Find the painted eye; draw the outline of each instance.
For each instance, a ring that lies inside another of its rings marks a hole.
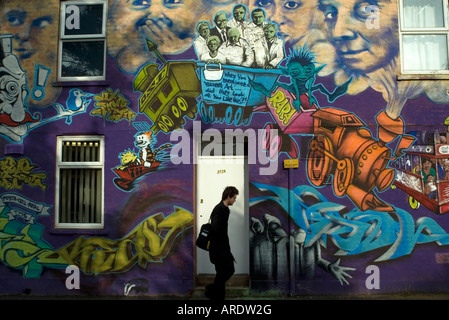
[[[338,15],[337,14],[336,12],[330,12],[326,14],[325,17],[326,19],[331,20],[336,19],[334,18]]]
[[[302,3],[294,1],[289,1],[284,3],[284,8],[286,8],[288,10],[295,10],[301,7],[302,5]]]
[[[151,1],[143,0],[136,0],[132,2],[132,4],[135,8],[136,9],[145,9],[150,8],[151,4]]]
[[[320,5],[319,8],[320,11],[323,12],[326,21],[327,19],[328,23],[330,21],[336,20],[338,15],[338,11],[334,6],[328,5]]]
[[[19,88],[18,84],[14,81],[9,81],[11,82],[6,83],[5,90],[6,88],[7,93],[11,96],[17,96],[19,92]]]
[[[7,20],[11,27],[15,27],[24,24],[26,16],[26,13],[22,11],[18,10],[13,10],[7,14]]]
[[[260,0],[255,2],[258,7],[265,8],[271,7],[273,5],[273,1],[271,0]]]
[[[183,0],[164,0],[164,5],[170,6],[173,5],[178,5],[183,3]]]
[[[366,19],[368,18],[379,11],[379,7],[377,5],[373,5],[367,2],[362,2],[364,3],[360,3],[355,9],[355,12],[356,16],[360,19]]]
[[[32,23],[32,27],[37,28],[43,29],[52,23],[52,19],[49,15],[48,17],[42,17],[33,21]]]

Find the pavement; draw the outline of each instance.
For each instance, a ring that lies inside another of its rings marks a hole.
[[[380,294],[320,295],[284,295],[277,292],[264,292],[260,293],[251,290],[247,287],[234,287],[226,289],[226,301],[262,301],[266,300],[273,301],[290,301],[294,300],[299,301],[304,300],[308,301],[317,300],[430,300],[434,301],[441,300],[449,300],[449,293],[416,293],[410,292],[402,293]],[[68,295],[64,296],[58,295],[34,295],[30,294],[12,295],[0,295],[0,300],[159,300],[163,300],[206,301],[210,300],[204,294],[204,287],[197,287],[187,295],[140,295],[124,296],[116,295],[112,296],[104,295],[100,296],[82,295]]]

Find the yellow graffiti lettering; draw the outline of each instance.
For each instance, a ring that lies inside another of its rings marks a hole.
[[[274,110],[276,115],[283,125],[287,126],[291,118],[296,112],[291,103],[289,97],[287,97],[283,91],[278,90],[273,96],[268,99],[269,105]]]
[[[168,253],[178,234],[186,228],[191,226],[193,222],[193,214],[183,209],[175,207],[175,211],[166,218],[160,213],[149,217],[142,222],[130,233],[124,238],[117,240],[112,240],[98,237],[90,238],[81,237],[62,248],[56,251],[69,265],[76,265],[87,274],[96,274],[110,272],[124,272],[136,264],[144,268],[149,261],[161,261]]]
[[[42,172],[32,173],[31,171],[37,167],[36,165],[32,165],[28,158],[21,158],[17,161],[11,157],[6,157],[0,160],[0,187],[7,189],[21,189],[23,184],[26,184],[32,187],[36,186],[42,188],[40,189],[46,190],[47,186],[41,182],[47,178],[46,173]]]

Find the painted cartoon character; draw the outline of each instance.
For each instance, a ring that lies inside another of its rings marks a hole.
[[[86,93],[79,89],[75,88],[74,88],[69,91],[69,96],[66,102],[67,109],[73,111],[74,114],[80,112],[84,112],[87,108],[88,106],[91,102],[91,100],[87,98],[94,96],[94,94]],[[71,124],[72,120],[71,115],[69,115],[66,119],[66,124]]]
[[[27,123],[35,123],[40,119],[34,119],[27,110],[26,99],[28,95],[28,90],[26,80],[26,74],[21,67],[18,58],[12,52],[12,35],[2,35],[0,38],[0,123],[0,134],[5,136],[13,141],[20,141],[22,136],[27,132]]]
[[[0,136],[6,137],[9,141],[21,142],[30,130],[47,123],[61,119],[66,117],[66,123],[70,125],[72,116],[77,113],[84,112],[88,104],[87,102],[83,102],[81,108],[75,108],[71,107],[65,108],[59,103],[52,104],[57,111],[57,115],[47,118],[42,119],[40,113],[31,114],[28,109],[27,101],[30,96],[30,92],[27,81],[26,73],[23,69],[17,56],[13,54],[12,43],[13,34],[4,34],[0,36]]]
[[[130,149],[120,154],[119,157],[121,161],[121,165],[114,167],[113,170],[118,176],[113,180],[116,186],[125,191],[131,191],[134,187],[136,181],[141,177],[151,172],[158,170],[158,169],[164,160],[157,154],[165,148],[171,147],[171,144],[165,144],[153,151],[153,147],[156,142],[153,131],[149,130],[146,126],[142,126],[148,131],[139,131],[135,136],[134,145],[140,149],[138,154]]]
[[[171,146],[170,144],[165,144],[161,146],[157,149],[153,151],[152,147],[156,143],[156,139],[153,136],[153,131],[148,131],[146,132],[140,132],[136,135],[135,146],[139,148],[140,150],[138,159],[136,161],[138,165],[143,165],[146,167],[151,167],[152,163],[157,162],[157,154],[162,150]]]
[[[314,85],[315,76],[326,66],[324,65],[317,67],[315,65],[315,58],[312,52],[304,45],[303,47],[294,47],[287,59],[286,67],[280,67],[284,75],[289,76],[291,80],[291,84],[276,82],[271,89],[267,89],[261,84],[250,80],[250,84],[257,90],[263,93],[268,97],[270,97],[272,92],[278,87],[283,88],[296,96],[296,100],[293,103],[296,110],[300,111],[300,107],[305,110],[316,109],[318,104],[315,98],[312,94],[314,91],[318,90],[327,96],[329,102],[333,102],[337,98],[346,93],[349,85],[352,80],[352,77],[340,86],[337,86],[334,92],[330,93],[321,83]]]

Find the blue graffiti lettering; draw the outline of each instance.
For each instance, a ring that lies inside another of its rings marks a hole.
[[[357,208],[350,210],[345,206],[330,202],[317,190],[309,186],[298,186],[291,190],[279,187],[254,183],[261,191],[269,191],[270,195],[250,198],[251,205],[264,201],[271,200],[277,202],[290,216],[299,228],[303,229],[306,233],[305,246],[312,246],[320,239],[326,247],[328,237],[340,249],[334,254],[338,256],[359,254],[388,246],[388,250],[374,261],[384,261],[394,259],[411,253],[416,244],[435,242],[439,245],[449,245],[449,234],[436,222],[432,218],[422,217],[416,220],[405,210],[396,207],[393,212],[361,211]]]

